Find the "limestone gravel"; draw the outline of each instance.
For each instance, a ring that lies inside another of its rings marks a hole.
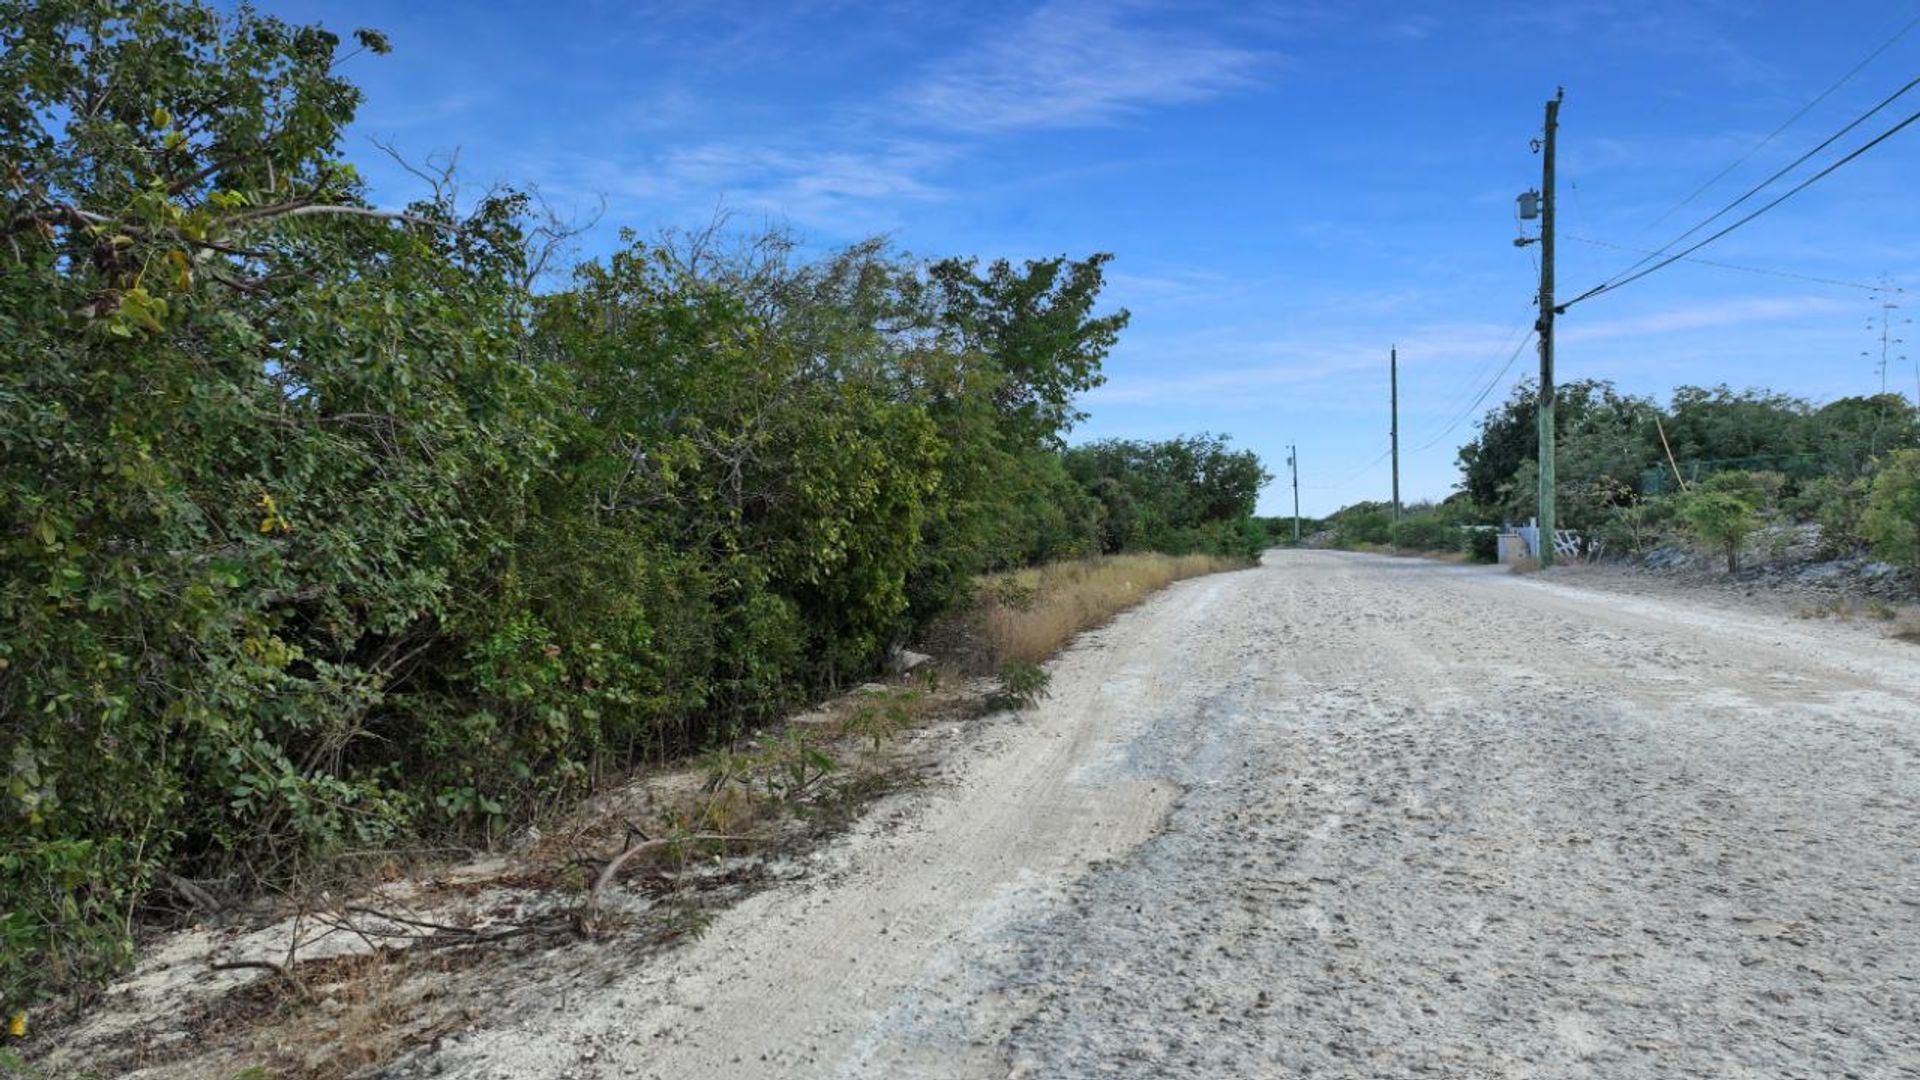
[[[933,792],[898,797],[855,829],[813,877],[751,897],[661,967],[626,972],[592,994],[449,1043],[431,1064],[454,1076],[869,1077],[1918,1077],[1920,1062],[1920,648],[1841,627],[1427,561],[1287,551],[1257,570],[1182,583],[1057,660],[1053,698],[1038,710],[973,733]]]

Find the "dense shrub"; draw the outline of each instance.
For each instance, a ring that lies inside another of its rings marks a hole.
[[[294,209],[361,205],[352,174],[334,165],[334,143],[359,96],[332,74],[333,38],[249,14],[237,46],[211,59],[201,43],[217,21],[200,9],[163,3],[143,7],[144,27],[109,23],[84,62],[55,63],[53,53],[94,19],[94,4],[42,3],[0,11],[0,152],[16,170],[12,218],[35,226],[16,235],[0,285],[0,461],[0,697],[9,798],[0,818],[0,990],[93,976],[113,955],[98,948],[107,926],[123,927],[160,860],[211,865],[236,852],[267,866],[307,850],[382,843],[431,807],[435,786],[399,782],[447,732],[399,703],[429,689],[428,664],[461,661],[462,645],[447,630],[466,622],[555,437],[545,374],[514,356],[512,291],[494,267],[518,242],[501,202],[489,201],[452,242],[439,227],[408,229],[350,214],[292,215]],[[100,103],[86,120],[64,111],[76,99]],[[288,118],[261,126],[260,110]]]
[[[1121,547],[1249,553],[1263,536],[1250,518],[1259,462],[1207,438],[1137,446],[1138,458],[1083,478],[1060,447],[1127,314],[1096,314],[1105,258],[914,264],[870,242],[808,264],[780,237],[721,251],[710,237],[634,241],[546,296],[529,288],[540,259],[527,198],[503,190],[464,207],[438,195],[399,214],[374,210],[339,149],[360,93],[336,75],[339,40],[326,31],[180,0],[0,2],[0,149],[12,170],[0,271],[0,646],[0,1000],[97,978],[125,960],[128,929],[159,871],[282,878],[306,860],[444,830],[483,834],[641,759],[707,743],[872,668],[885,649],[965,596],[976,573],[1095,552],[1121,534],[1119,490],[1152,512],[1127,521]]]
[[[1798,490],[1782,504],[1782,509],[1795,519],[1817,523],[1820,531],[1820,552],[1831,558],[1854,553],[1867,542],[1862,530],[1870,484],[1867,479],[1829,476],[1814,478],[1799,485]]]
[[[1902,450],[1888,456],[1875,475],[1862,519],[1861,530],[1879,557],[1912,570],[1920,570],[1920,450]]]
[[[1064,455],[1067,469],[1101,504],[1099,531],[1101,550],[1109,554],[1132,550],[1151,550],[1174,554],[1210,554],[1231,557],[1252,557],[1268,545],[1268,532],[1252,517],[1259,490],[1270,478],[1252,452],[1229,450],[1225,437],[1204,435],[1155,443],[1109,439],[1072,448]]]
[[[1499,561],[1499,530],[1490,527],[1468,529],[1465,533],[1466,539],[1464,549],[1473,562],[1491,564]]]
[[[1778,474],[1730,472],[1716,474],[1687,492],[1680,501],[1679,512],[1698,542],[1705,547],[1726,554],[1728,572],[1737,571],[1742,547],[1761,521],[1760,513],[1780,487]]]
[[[1363,503],[1342,510],[1328,519],[1334,530],[1332,541],[1335,546],[1348,549],[1388,544],[1391,539],[1392,516],[1390,511],[1379,504]]]
[[[1446,553],[1460,551],[1464,541],[1462,530],[1433,514],[1423,514],[1405,518],[1391,525],[1389,531],[1390,543],[1397,548],[1413,551]]]
[[[1606,552],[1627,555],[1643,554],[1659,547],[1683,541],[1685,524],[1679,515],[1683,500],[1676,496],[1644,496],[1636,499],[1602,519],[1592,530]]]

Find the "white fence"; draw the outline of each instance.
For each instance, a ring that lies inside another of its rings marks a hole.
[[[1589,560],[1597,557],[1601,551],[1601,545],[1597,540],[1589,541],[1583,534],[1570,530],[1555,529],[1553,541],[1557,558],[1571,560]],[[1539,556],[1540,534],[1537,519],[1531,519],[1526,526],[1511,527],[1502,536],[1517,536],[1524,542],[1527,555],[1537,560]],[[1501,543],[1498,547],[1500,562],[1508,562],[1511,544]]]

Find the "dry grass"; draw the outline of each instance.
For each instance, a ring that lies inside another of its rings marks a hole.
[[[1206,555],[1175,556],[1140,554],[1072,561],[985,577],[979,584],[979,599],[971,615],[972,667],[984,671],[996,670],[1005,663],[1041,663],[1081,632],[1100,625],[1159,590],[1182,579],[1246,567],[1246,562]]]
[[[1799,618],[1806,619],[1849,618],[1853,613],[1851,606],[1843,597],[1832,597],[1814,604],[1801,607],[1796,613]]]
[[[1884,622],[1893,622],[1899,620],[1901,615],[1900,609],[1883,599],[1871,599],[1863,602],[1843,597],[1834,597],[1800,608],[1796,614],[1803,619],[1825,619],[1829,618],[1845,620],[1861,617]]]
[[[1537,572],[1540,568],[1538,560],[1530,556],[1521,555],[1513,558],[1507,564],[1511,573],[1520,574],[1529,574]]]

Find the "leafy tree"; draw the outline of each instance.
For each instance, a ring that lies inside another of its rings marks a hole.
[[[1555,406],[1557,473],[1563,489],[1576,496],[1566,527],[1583,527],[1578,518],[1587,506],[1608,506],[1618,488],[1637,486],[1639,474],[1654,453],[1650,401],[1620,394],[1606,381],[1575,381],[1556,388]],[[1522,469],[1538,459],[1537,392],[1532,383],[1521,382],[1503,405],[1483,418],[1479,433],[1458,452],[1465,491],[1474,503],[1485,506],[1532,505],[1532,481],[1522,476]]]
[[[1725,553],[1729,573],[1738,571],[1740,551],[1747,538],[1760,524],[1760,511],[1766,504],[1770,490],[1777,490],[1777,479],[1760,474],[1727,472],[1715,475],[1693,489],[1681,501],[1681,515],[1702,543]]]
[[[1180,553],[1199,551],[1250,556],[1264,546],[1264,532],[1240,528],[1251,519],[1260,490],[1271,478],[1252,452],[1230,450],[1226,437],[1204,434],[1154,443],[1105,439],[1069,449],[1065,455],[1066,468],[1102,506],[1101,543],[1107,553],[1138,548]]]
[[[1861,476],[1870,471],[1876,458],[1895,450],[1920,448],[1920,411],[1900,394],[1888,394],[1841,398],[1817,409],[1806,418],[1806,432],[1801,440],[1811,461],[1794,472],[1802,474],[1814,470],[1845,476]]]
[[[950,259],[932,264],[915,297],[932,304],[939,340],[957,352],[991,360],[992,401],[1016,436],[1033,445],[1058,445],[1065,432],[1085,416],[1073,406],[1074,396],[1105,382],[1099,365],[1131,317],[1124,310],[1107,315],[1093,315],[1109,255],[1101,254],[1076,262],[1061,258],[1028,261],[1018,270],[1005,260],[994,261],[983,275],[974,260]]]
[[[781,233],[738,241],[716,230],[637,240],[536,296],[554,235],[525,195],[502,189],[458,205],[446,185],[401,213],[373,208],[340,143],[361,94],[338,74],[343,42],[327,30],[185,0],[0,0],[0,151],[7,164],[0,295],[0,716],[0,996],[9,1001],[98,978],[126,959],[128,926],[159,870],[280,874],[343,847],[396,842],[427,830],[486,831],[639,760],[706,744],[872,668],[889,646],[959,599],[975,572],[1122,547],[1253,552],[1262,534],[1249,515],[1264,474],[1256,458],[1209,436],[1084,455],[1061,447],[1127,315],[1097,310],[1106,258],[918,265],[874,240],[807,262]],[[385,39],[361,30],[357,48],[383,54]]]
[[[1920,570],[1920,450],[1899,450],[1887,457],[1874,478],[1861,523],[1861,531],[1871,543],[1876,555],[1912,570]]]
[[[395,216],[370,209],[336,145],[360,98],[336,73],[338,38],[242,10],[230,15],[163,0],[117,5],[53,1],[0,5],[0,156],[8,160],[9,244],[0,251],[0,410],[0,701],[10,782],[0,819],[1,981],[18,988],[90,977],[118,956],[99,941],[100,926],[122,926],[161,860],[288,859],[318,847],[379,841],[407,823],[419,804],[387,782],[406,762],[385,747],[411,723],[404,700],[431,691],[452,624],[500,548],[500,523],[520,514],[520,487],[550,446],[541,372],[514,357],[511,291],[495,271],[519,249],[510,209],[495,201],[462,224],[446,204]]]

